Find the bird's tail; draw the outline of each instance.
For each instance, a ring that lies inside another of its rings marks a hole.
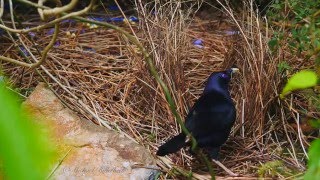
[[[171,139],[161,146],[159,148],[156,154],[159,156],[164,156],[168,154],[173,153],[177,151],[185,146],[186,146],[186,141],[185,143],[186,135],[183,133],[181,133]]]

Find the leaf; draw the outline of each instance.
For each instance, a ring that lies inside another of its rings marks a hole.
[[[317,85],[317,78],[318,80],[316,73],[310,70],[303,70],[299,72],[290,77],[287,83],[283,89],[281,95],[280,93],[280,98],[285,98],[283,97],[295,90],[297,90],[309,88],[314,86]]]
[[[320,119],[313,119],[315,120],[310,120],[309,123],[312,127],[316,128],[320,128]]]
[[[278,39],[276,38],[272,38],[268,43],[269,46],[271,50],[275,50],[275,49],[278,44]]]
[[[53,149],[49,147],[53,147],[48,140],[44,129],[40,129],[39,125],[30,120],[26,114],[21,110],[18,98],[8,91],[4,84],[0,82],[0,146],[0,159],[3,166],[3,171],[6,178],[4,179],[45,179],[48,173],[50,166],[50,162],[52,162],[54,157]]]
[[[304,179],[307,180],[312,180],[316,178],[314,177],[320,177],[320,139],[315,139],[311,144],[309,148],[308,154],[309,158],[308,164],[308,168],[304,176]]]

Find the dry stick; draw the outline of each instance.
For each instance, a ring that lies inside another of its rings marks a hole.
[[[54,167],[50,173],[47,177],[46,180],[51,179],[51,178],[53,175],[61,165],[66,158],[69,154],[71,151],[72,149],[73,151],[74,147],[71,147],[65,154],[58,162]]]
[[[4,10],[4,0],[1,0],[0,3],[0,18],[2,18]]]
[[[114,1],[118,7],[122,15],[125,20],[125,25],[126,23],[129,27],[134,36],[137,38],[137,36],[134,31],[130,23],[129,22],[128,18],[126,16],[121,7],[117,1],[118,0],[114,0]]]
[[[303,136],[302,138],[303,134],[303,133],[300,127],[300,116],[299,112],[295,112],[297,113],[296,121],[297,125],[298,135],[300,143],[301,146],[304,153],[308,160],[309,160],[309,157],[303,144],[303,140],[302,142]]]
[[[74,16],[71,18],[81,21],[95,24],[113,29],[124,35],[133,43],[138,46],[144,56],[149,67],[149,69],[153,77],[154,77],[161,87],[165,95],[167,101],[169,105],[170,109],[180,126],[184,134],[191,139],[191,143],[192,145],[191,149],[197,153],[201,158],[207,166],[208,168],[212,179],[215,179],[213,168],[210,162],[206,156],[200,151],[198,150],[197,146],[197,142],[196,140],[185,126],[178,112],[177,111],[176,106],[165,83],[162,81],[154,65],[151,57],[147,51],[139,41],[133,36],[126,31],[119,27],[108,23],[100,22],[83,18],[78,16]]]
[[[223,165],[220,161],[212,159],[212,161],[218,165],[220,167],[231,176],[238,176],[238,174],[234,173],[229,169]]]
[[[245,109],[245,99],[242,99],[242,104],[241,119],[241,123],[242,123],[241,128],[241,132],[243,139],[245,136],[245,129],[244,125],[245,111],[244,113]]]
[[[44,17],[46,16],[55,15],[65,12],[66,12],[72,9],[77,5],[78,1],[79,0],[70,0],[72,1],[68,4],[64,6],[60,7],[56,7],[52,9],[44,9],[42,12]]]
[[[290,137],[289,138],[288,132],[285,121],[285,120],[284,116],[285,117],[283,108],[280,109],[281,112],[281,116],[282,124],[284,128],[285,133],[289,143],[292,149],[293,153],[291,156],[294,158],[296,164],[299,168],[301,167],[297,159],[296,152],[295,154],[295,149]],[[282,104],[280,102],[280,99],[278,99],[278,104]],[[288,150],[289,152],[289,149]]]

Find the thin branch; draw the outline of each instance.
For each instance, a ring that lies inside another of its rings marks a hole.
[[[42,56],[40,60],[40,61],[37,62],[31,65],[31,68],[35,68],[38,67],[46,60],[47,56],[47,55],[49,51],[53,46],[57,39],[57,36],[59,32],[59,23],[56,23],[55,26],[54,33],[50,42],[49,43],[42,52]]]
[[[29,67],[30,69],[31,65],[28,63],[22,62],[8,57],[0,56],[0,60],[9,62],[17,65],[25,67]]]
[[[238,174],[234,173],[229,169],[223,165],[220,161],[216,160],[213,159],[212,161],[220,167],[231,176],[238,176]]]
[[[71,0],[71,2],[70,3],[66,5],[61,7],[57,7],[52,9],[44,9],[43,11],[43,15],[44,17],[47,16],[60,14],[73,9],[76,5],[78,2],[78,0]]]
[[[0,3],[0,18],[2,18],[4,10],[4,0],[1,0]]]
[[[38,8],[37,10],[39,15],[42,21],[43,20],[45,19],[43,12],[43,9],[42,8]],[[38,0],[38,4],[39,6],[43,6],[43,3],[46,1],[44,0]]]
[[[83,9],[79,11],[70,13],[62,13],[64,16],[55,19],[45,24],[37,26],[32,28],[26,29],[14,29],[0,24],[0,28],[4,29],[11,32],[18,33],[25,33],[33,31],[38,31],[45,28],[49,27],[66,19],[71,18],[74,16],[79,16],[86,13],[92,8],[95,1],[96,0],[91,0],[89,5]]]

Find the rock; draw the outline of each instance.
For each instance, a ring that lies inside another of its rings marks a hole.
[[[38,121],[43,122],[53,130],[53,141],[57,143],[58,155],[61,162],[56,162],[56,167],[53,168],[51,178],[56,179],[140,179],[153,179],[157,171],[149,168],[156,167],[154,158],[146,149],[118,133],[103,127],[94,124],[85,119],[81,119],[70,110],[62,105],[60,101],[50,90],[46,88],[44,84],[39,84],[34,91],[23,104],[23,107],[30,112]],[[140,168],[135,168],[136,164]]]

